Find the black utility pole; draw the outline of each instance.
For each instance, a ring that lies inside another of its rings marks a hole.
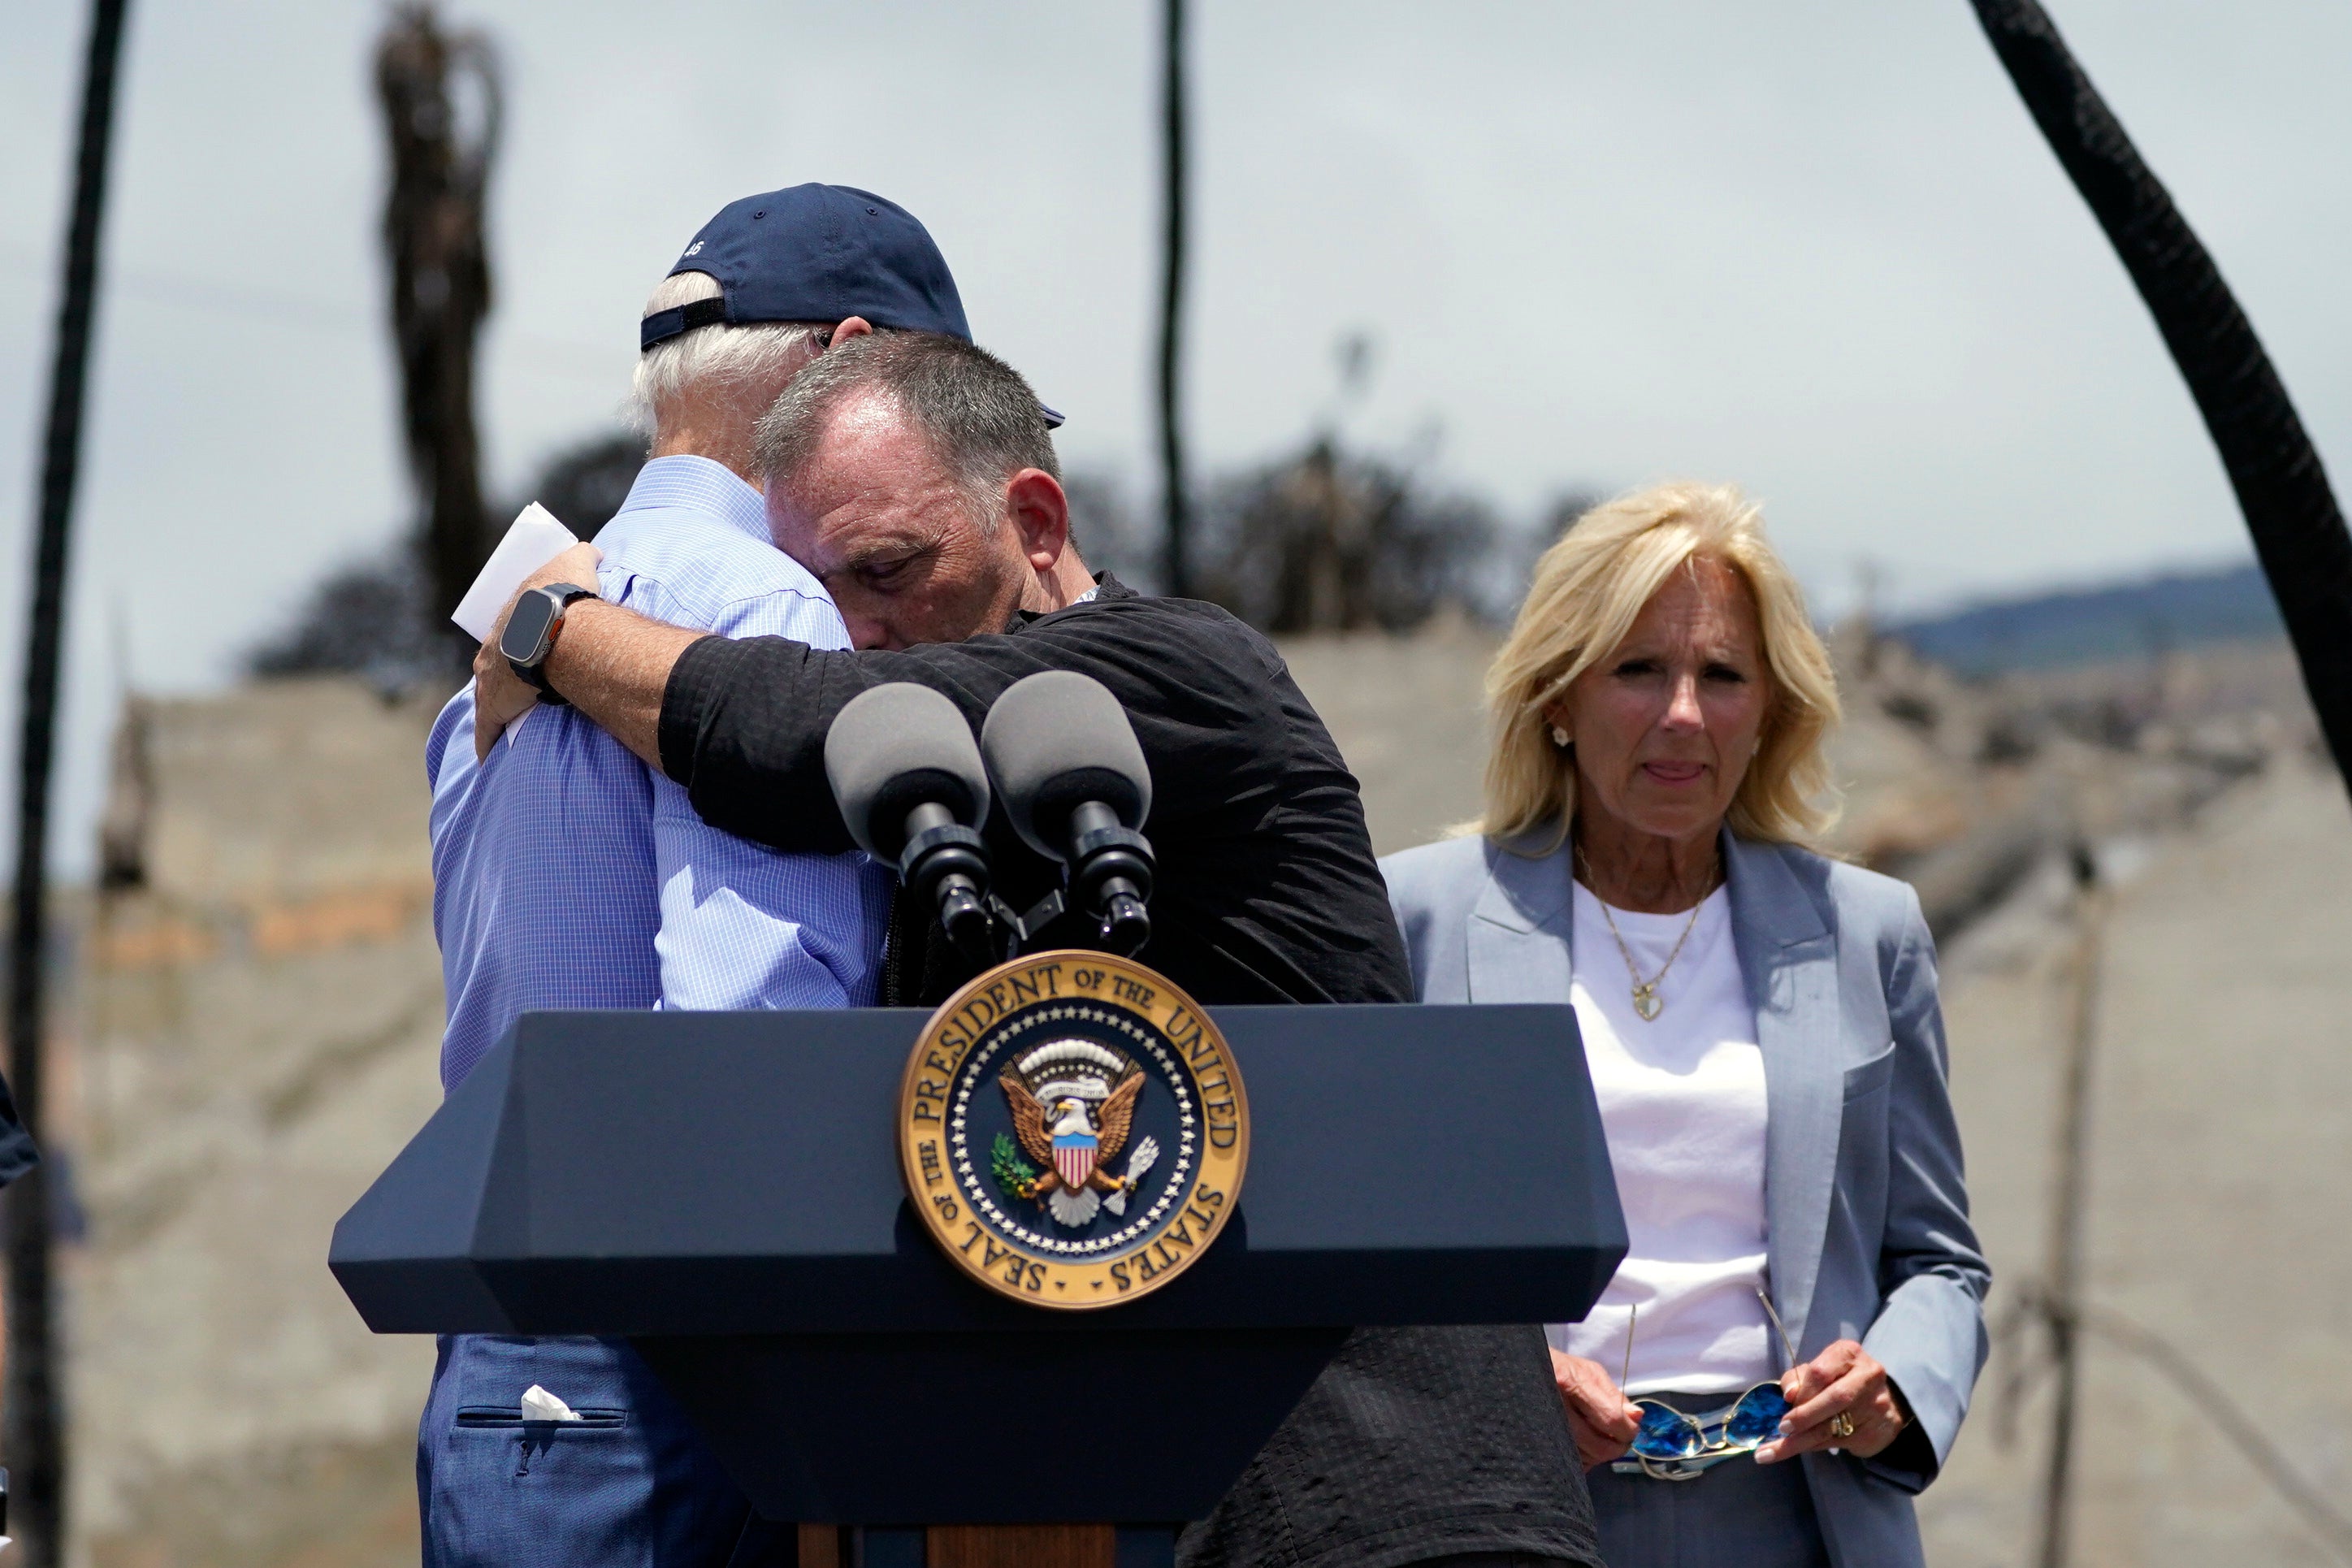
[[[93,0],[40,482],[23,695],[13,933],[10,951],[9,1074],[22,1123],[37,1138],[41,1131],[45,1026],[46,861],[71,508],[78,472],[114,99],[128,0]],[[65,1458],[58,1403],[53,1328],[48,1196],[43,1171],[37,1166],[14,1184],[7,1195],[6,1365],[0,1442],[11,1472],[14,1532],[21,1539],[25,1568],[54,1568],[62,1561]]]
[[[1979,20],[2031,114],[2130,274],[2204,418],[2240,504],[2271,591],[2276,599],[2318,719],[2339,771],[2352,778],[2352,540],[2321,462],[2277,373],[2212,258],[2078,63],[2038,0],[1971,0]]]
[[[1180,407],[1181,330],[1186,243],[1186,121],[1184,49],[1186,0],[1163,0],[1163,283],[1159,338],[1158,386],[1164,513],[1164,592],[1173,596],[1190,596],[1191,585],[1187,543],[1190,520]]]

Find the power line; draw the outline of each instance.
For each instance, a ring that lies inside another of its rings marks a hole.
[[[104,281],[105,292],[120,300],[306,331],[373,337],[382,326],[376,315],[360,305],[248,288],[215,279],[152,270],[110,268]],[[613,385],[631,357],[625,351],[605,351],[579,342],[511,331],[502,337],[501,348],[519,363],[539,372]],[[0,268],[33,281],[46,275],[31,256],[20,250],[0,248]]]

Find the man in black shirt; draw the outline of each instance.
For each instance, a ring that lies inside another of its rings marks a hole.
[[[851,847],[822,767],[824,741],[835,714],[868,686],[908,679],[944,692],[977,724],[1008,685],[1040,669],[1076,670],[1104,682],[1126,708],[1153,776],[1154,934],[1139,957],[1206,1004],[1410,1002],[1406,963],[1366,833],[1356,782],[1270,643],[1213,605],[1137,595],[1110,577],[1092,578],[1073,547],[1048,429],[1024,381],[985,352],[954,340],[901,333],[839,346],[802,374],[761,423],[758,447],[776,541],[826,584],[860,651],[830,653],[777,637],[729,641],[660,625],[590,599],[572,605],[527,672],[681,783],[711,825],[785,850],[832,851]],[[1590,1506],[1539,1329],[1528,1326],[1358,1331],[1210,1521],[1185,1534],[1186,1563],[1366,1568],[1447,1562],[1597,1563]],[[900,900],[883,1001],[936,1002],[972,972],[931,921]],[[986,828],[997,879],[1017,908],[1055,883],[1055,868],[1023,845],[1000,816]],[[538,695],[507,668],[493,637],[477,665],[481,746]],[[533,580],[593,582],[592,558],[574,551]]]

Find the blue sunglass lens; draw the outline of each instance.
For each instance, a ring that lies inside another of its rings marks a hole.
[[[1648,1402],[1636,1402],[1642,1413],[1640,1426],[1631,1447],[1637,1455],[1654,1459],[1682,1458],[1696,1454],[1704,1446],[1704,1438],[1696,1425],[1683,1414],[1663,1405]]]
[[[1748,1391],[1738,1403],[1725,1421],[1724,1430],[1727,1440],[1742,1445],[1759,1444],[1777,1436],[1779,1425],[1790,1407],[1776,1385],[1763,1384]]]

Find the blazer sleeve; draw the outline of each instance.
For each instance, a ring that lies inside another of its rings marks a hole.
[[[1884,1479],[1914,1492],[1929,1484],[1949,1453],[1988,1352],[1982,1306],[1991,1278],[1969,1215],[1959,1134],[1948,1091],[1948,1061],[1933,945],[1916,893],[1906,887],[1902,931],[1883,971],[1895,1055],[1889,1106],[1889,1193],[1878,1282],[1883,1306],[1863,1341],[1908,1401],[1922,1444],[1909,1433],[1865,1466]]]

